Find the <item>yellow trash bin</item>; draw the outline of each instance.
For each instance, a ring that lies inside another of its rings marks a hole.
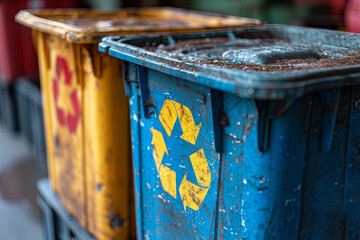
[[[33,37],[38,54],[43,102],[49,173],[52,185],[67,209],[89,232],[99,239],[119,239],[134,238],[134,207],[132,201],[131,175],[132,176],[128,102],[121,79],[122,75],[121,61],[97,51],[97,45],[103,36],[116,35],[143,34],[153,32],[188,32],[260,25],[261,21],[257,20],[168,8],[144,8],[140,9],[127,9],[109,12],[69,9],[37,10],[25,10],[18,13],[15,20],[33,29]]]

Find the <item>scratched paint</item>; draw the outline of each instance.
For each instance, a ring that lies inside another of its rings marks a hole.
[[[122,73],[119,61],[113,61],[110,56],[100,55],[96,50],[96,45],[86,45],[70,43],[56,36],[36,32],[35,36],[39,56],[43,102],[49,173],[52,185],[69,213],[88,231],[99,239],[121,239],[130,237],[131,233],[130,190],[130,166],[129,119],[124,117],[128,115],[127,98],[124,94],[119,94],[124,87],[118,79],[122,77]],[[93,71],[101,66],[107,66],[101,69],[101,77]],[[119,216],[119,218],[109,218],[109,216]],[[124,105],[120,109],[114,106]],[[124,219],[119,222],[115,219]],[[122,170],[120,175],[118,169]]]
[[[163,81],[165,76],[155,71],[150,71],[148,75],[149,79],[149,92],[156,105],[156,113],[149,118],[145,117],[143,105],[131,105],[131,112],[139,112],[138,121],[131,122],[138,125],[140,131],[138,139],[141,139],[140,168],[133,169],[141,174],[141,202],[142,220],[137,224],[141,226],[143,234],[140,238],[159,239],[192,239],[195,233],[201,239],[208,239],[215,234],[214,222],[216,217],[216,208],[218,180],[217,174],[219,166],[219,156],[215,151],[213,136],[206,134],[213,131],[213,121],[210,117],[212,113],[210,89],[194,85],[184,86],[184,90],[191,88],[195,91],[191,96],[183,96],[177,90],[179,82]],[[137,97],[138,88],[132,88],[132,94]],[[134,142],[138,141],[135,135]],[[209,101],[203,101],[204,97]],[[169,90],[165,93],[164,88]]]
[[[72,134],[76,133],[77,126],[78,126],[81,114],[80,104],[78,99],[77,90],[72,83],[73,73],[69,69],[68,63],[67,59],[59,55],[56,58],[56,73],[53,79],[53,93],[54,99],[56,106],[56,113],[59,124],[68,128],[68,129]],[[65,81],[60,81],[63,77]]]
[[[186,180],[187,172],[186,172],[179,189],[180,195],[184,205],[184,210],[186,213],[186,208],[187,206],[195,210],[199,210],[202,203],[210,187],[211,181],[211,174],[205,155],[204,151],[205,150],[201,149],[196,152],[190,156],[191,161],[195,174],[197,181],[198,186]]]
[[[176,121],[178,116],[183,133],[180,137],[184,140],[195,145],[201,127],[201,123],[197,125],[195,124],[193,116],[189,108],[174,101],[169,100],[165,100],[162,110],[160,112],[159,120],[160,120],[168,135],[170,137]]]
[[[74,53],[76,46],[69,46],[63,41],[57,37],[49,36],[46,42],[50,52],[43,51],[44,45],[39,41],[41,51],[39,55],[43,59],[48,61],[49,68],[40,69],[42,74],[41,81],[42,88],[47,90],[44,96],[44,116],[46,129],[50,176],[62,202],[67,209],[78,221],[85,228],[87,224],[86,213],[85,178],[83,173],[85,165],[83,161],[73,161],[82,158],[83,154],[83,127],[78,124],[81,116],[81,109],[78,100],[82,98],[83,94],[82,88],[79,84],[79,77],[76,73],[75,65],[71,64],[77,59]],[[55,149],[54,153],[51,149]],[[75,98],[70,97],[75,95]]]
[[[185,214],[186,212],[186,207],[189,207],[194,210],[199,210],[202,203],[209,189],[209,187],[207,188],[203,188],[196,185],[186,180],[187,173],[186,173],[182,182],[181,183],[179,190],[184,207]]]
[[[211,179],[211,175],[210,171],[203,148],[202,148],[189,156],[197,181],[198,185],[194,184],[187,180],[187,171],[185,174],[179,188],[179,192],[186,214],[186,206],[194,210],[199,210],[202,203],[210,187]],[[177,118],[179,120],[181,127],[183,133],[180,138],[194,145],[195,145],[201,127],[201,123],[196,125],[192,114],[189,108],[173,100],[165,100],[159,115],[159,119],[168,136],[171,137]],[[161,164],[163,158],[165,153],[170,156],[162,133],[154,129],[150,129],[152,136],[153,155],[162,186],[164,190],[176,199],[176,172],[172,170],[167,166]]]
[[[203,148],[201,148],[201,149],[194,153],[195,154],[190,155],[191,162],[194,169],[198,184],[201,186],[206,187],[210,186],[211,180],[211,175],[209,167],[207,163],[206,157]]]

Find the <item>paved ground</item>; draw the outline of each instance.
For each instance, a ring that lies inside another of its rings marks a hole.
[[[39,240],[43,239],[40,217],[38,208],[36,204],[36,181],[46,174],[38,167],[39,163],[33,153],[26,141],[15,135],[0,127],[0,240]]]

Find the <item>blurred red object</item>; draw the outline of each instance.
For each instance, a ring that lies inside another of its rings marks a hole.
[[[345,14],[345,25],[347,30],[351,32],[360,33],[360,0],[349,0],[346,7]]]
[[[301,5],[317,6],[322,5],[328,5],[329,1],[330,0],[292,0],[293,3]]]
[[[293,0],[292,2],[296,4],[302,5],[315,6],[321,6],[323,5],[330,6],[332,16],[342,16],[344,11],[345,7],[347,1],[345,0]]]
[[[329,3],[331,7],[331,14],[334,16],[342,16],[344,15],[344,11],[346,4],[346,0],[330,0]]]
[[[6,84],[10,84],[14,82],[18,76],[24,76],[30,78],[28,79],[37,80],[38,78],[38,71],[37,58],[32,41],[31,30],[30,30],[15,22],[14,20],[16,13],[22,9],[37,8],[62,8],[77,7],[77,0],[0,0],[0,80]]]

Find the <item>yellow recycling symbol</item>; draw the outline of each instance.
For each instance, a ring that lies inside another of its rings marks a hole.
[[[211,179],[211,174],[203,148],[200,149],[189,156],[197,179],[197,185],[190,182],[186,179],[187,175],[187,171],[180,185],[179,190],[180,195],[183,202],[185,212],[187,206],[194,210],[199,210],[200,207],[210,187]],[[159,119],[168,136],[171,137],[172,131],[175,125],[177,118],[179,118],[180,123],[183,133],[180,138],[194,145],[195,145],[201,127],[201,123],[196,126],[190,109],[172,100],[165,100],[162,108],[160,112]],[[152,133],[153,156],[155,161],[156,167],[159,174],[161,183],[164,190],[176,199],[176,172],[161,163],[165,153],[169,155],[164,138],[162,133],[154,129],[149,129]]]

